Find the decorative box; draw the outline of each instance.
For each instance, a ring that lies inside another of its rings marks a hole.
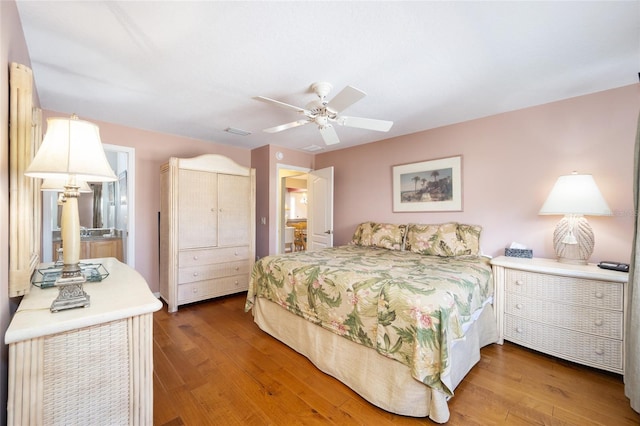
[[[531,258],[533,257],[533,253],[531,249],[521,249],[509,248],[505,248],[505,256],[511,257],[524,258]]]

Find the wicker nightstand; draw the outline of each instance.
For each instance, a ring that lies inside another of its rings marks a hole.
[[[153,423],[153,313],[162,307],[162,303],[154,297],[143,277],[132,268],[112,258],[97,259],[110,274],[103,282],[85,282],[84,289],[91,297],[89,307],[50,313],[50,304],[58,295],[57,289],[32,286],[29,294],[24,297],[6,332],[5,341],[9,346],[7,425],[149,425]]]
[[[507,340],[532,349],[582,364],[622,374],[624,370],[624,323],[626,312],[626,293],[627,273],[605,270],[592,264],[586,265],[563,264],[551,259],[525,259],[500,256],[492,260],[495,284],[495,304],[501,342]]]

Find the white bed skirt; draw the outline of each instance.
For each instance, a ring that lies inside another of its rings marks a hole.
[[[385,410],[402,415],[416,417],[428,417],[435,422],[444,423],[450,418],[446,395],[439,391],[431,389],[411,376],[408,367],[399,362],[383,356],[371,349],[348,340],[287,311],[278,305],[263,298],[256,298],[256,302],[252,309],[254,320],[261,329],[308,358],[317,368],[341,381],[369,402]],[[464,339],[455,340],[451,353],[452,368],[450,376],[442,379],[454,389],[475,364],[480,360],[480,348],[488,344],[497,342],[498,338],[495,316],[491,305],[486,305],[481,315],[468,329]]]

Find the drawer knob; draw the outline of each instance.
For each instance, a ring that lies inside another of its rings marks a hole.
[[[198,272],[194,272],[193,275],[195,277],[199,276],[198,275]]]
[[[515,330],[517,333],[522,333],[522,331],[523,331],[521,327],[516,327]]]
[[[519,303],[517,305],[516,303],[516,308],[520,310],[521,308],[522,310],[523,305]]]
[[[239,282],[236,280],[234,284],[235,284],[236,288],[238,286]]]
[[[194,287],[192,290],[192,291],[194,294],[198,292],[198,289]]]
[[[595,353],[598,355],[604,355],[604,351],[605,352],[603,348],[600,348],[596,349]]]
[[[605,296],[604,295],[602,292],[596,292],[595,295],[596,298],[601,299]]]
[[[595,320],[594,324],[597,326],[601,326],[605,323],[604,322],[602,319],[599,319]]]
[[[196,255],[194,256],[193,257],[194,260],[198,260],[198,256]]]
[[[238,252],[234,252],[234,256],[238,256]]]
[[[235,269],[235,271],[239,271],[239,266],[236,266]]]
[[[515,283],[515,285],[519,286],[523,284],[522,281],[518,280],[516,280]]]

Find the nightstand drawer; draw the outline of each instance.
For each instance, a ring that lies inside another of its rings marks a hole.
[[[508,269],[505,272],[505,292],[519,294],[538,299],[557,301],[563,301],[570,304],[623,311],[623,287],[619,283],[562,276]]]
[[[505,339],[533,349],[583,364],[619,373],[623,373],[623,341],[605,338],[592,335],[549,326],[520,318],[507,314],[505,318],[504,333]]]
[[[518,294],[506,293],[505,306],[505,312],[518,317],[549,325],[615,339],[623,340],[623,311],[609,310],[565,304],[565,300],[560,300],[556,302],[535,299]]]

